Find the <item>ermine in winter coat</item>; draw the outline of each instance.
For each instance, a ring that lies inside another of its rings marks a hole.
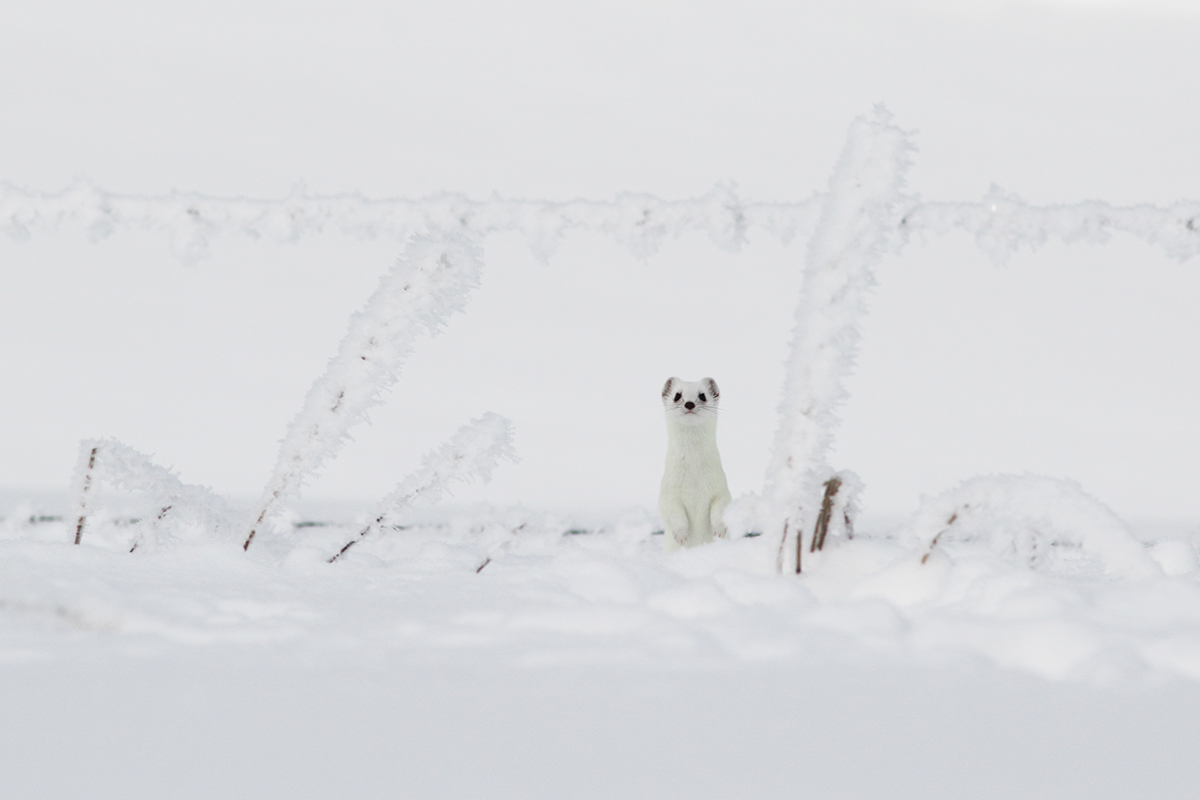
[[[671,552],[683,547],[697,546],[728,535],[723,516],[731,498],[717,448],[716,431],[719,390],[712,377],[689,383],[672,376],[662,390],[668,436],[667,453],[659,500],[659,511],[664,527],[666,551]]]

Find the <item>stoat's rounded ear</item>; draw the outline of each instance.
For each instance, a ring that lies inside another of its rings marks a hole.
[[[708,392],[714,399],[719,398],[720,392],[715,380],[710,377],[707,377],[702,379],[701,383],[708,387]]]
[[[663,388],[661,396],[665,399],[671,392],[673,386],[675,382],[681,380],[676,377],[670,377],[666,382]]]

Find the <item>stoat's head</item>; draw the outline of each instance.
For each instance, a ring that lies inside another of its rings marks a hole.
[[[665,384],[662,391],[662,401],[669,421],[685,425],[715,425],[719,401],[719,389],[713,378],[705,378],[695,382],[687,382],[673,376]]]

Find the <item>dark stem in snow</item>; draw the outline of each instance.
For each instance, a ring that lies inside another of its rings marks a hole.
[[[257,530],[261,525],[271,505],[269,504],[263,508],[253,527],[243,545],[243,550],[247,551],[256,534]],[[277,491],[272,499],[278,495]]]
[[[335,554],[328,559],[327,563],[333,563],[353,546],[360,541],[374,528],[381,525],[385,519],[385,515],[380,515],[373,523],[368,525],[362,529],[356,538],[352,539],[348,542]]]
[[[926,564],[934,549],[938,543],[942,535],[946,533],[958,518],[958,512],[956,511],[947,519],[946,527],[935,536],[930,542],[929,548],[922,558],[920,564]]]
[[[492,553],[488,555],[475,571],[478,575],[484,568],[493,561],[493,557],[499,554],[499,552],[511,543],[512,539],[505,539]],[[523,529],[526,527],[527,523],[522,523],[509,532],[514,537]]]
[[[796,561],[795,570],[795,574],[800,574],[802,570],[802,554],[803,550],[802,543],[802,531],[798,530],[797,535]],[[787,538],[790,521],[787,521],[784,527],[784,542]]]
[[[785,520],[777,558],[777,573],[783,574],[785,550],[787,543],[787,538],[789,525],[787,520]]]
[[[87,494],[91,484],[92,478],[92,472],[94,468],[98,446],[94,446],[91,450],[88,463],[87,470],[81,492],[80,503],[81,513],[77,522],[74,540],[75,545],[79,546],[87,514]]]
[[[810,548],[810,552],[822,551],[832,516],[834,500],[842,485],[842,479],[836,476],[825,482],[825,490],[819,515],[815,525],[813,537]]]

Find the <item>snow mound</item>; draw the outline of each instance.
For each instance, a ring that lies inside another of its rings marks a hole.
[[[1162,575],[1161,567],[1124,524],[1107,506],[1089,495],[1075,482],[1047,477],[1045,476],[983,476],[970,479],[936,497],[925,499],[904,534],[919,545],[926,561],[937,549],[967,546],[981,547],[1013,563],[1044,570],[1073,570],[1094,563],[1106,574],[1132,578],[1149,578]]]

